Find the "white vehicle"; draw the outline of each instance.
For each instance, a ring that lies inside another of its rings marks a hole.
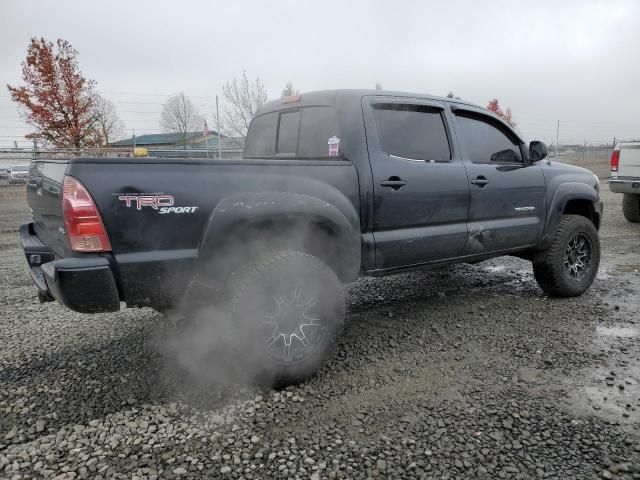
[[[9,177],[9,184],[22,183],[26,183],[28,175],[29,169],[29,165],[19,165],[10,167],[9,174],[8,179]]]
[[[616,145],[612,153],[611,160],[611,169],[610,188],[612,192],[624,194],[623,201],[623,213],[626,219],[631,222],[640,222],[640,142],[629,142],[627,143],[620,143]]]

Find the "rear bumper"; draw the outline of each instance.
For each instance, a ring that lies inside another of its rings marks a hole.
[[[621,178],[613,178],[609,180],[610,190],[615,193],[629,193],[640,194],[640,178],[626,178],[628,179]]]
[[[39,239],[33,230],[33,223],[20,227],[20,239],[30,270],[32,278],[44,299],[55,299],[72,310],[83,313],[113,312],[119,310],[120,306],[119,296],[114,277],[109,261],[106,257],[95,255],[84,257],[71,257],[56,260],[49,247]]]

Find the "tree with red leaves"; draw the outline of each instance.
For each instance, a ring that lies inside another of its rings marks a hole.
[[[29,45],[26,59],[22,64],[22,75],[25,85],[17,87],[7,85],[12,98],[21,108],[21,112],[26,122],[36,130],[26,137],[38,139],[55,147],[78,148],[95,146],[101,144],[101,137],[96,124],[95,105],[93,89],[96,82],[84,78],[79,69],[77,58],[78,52],[66,41],[59,38],[55,44],[42,38],[38,39],[33,37]]]
[[[494,99],[490,100],[486,108],[497,115],[513,128],[517,125],[513,117],[511,109],[508,106],[505,112],[500,107],[498,99]]]

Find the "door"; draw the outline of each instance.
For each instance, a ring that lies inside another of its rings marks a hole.
[[[525,159],[523,145],[516,134],[499,120],[476,111],[455,109],[456,130],[469,177],[470,199],[468,228],[469,236],[464,253],[468,255],[495,252],[533,245],[542,237],[546,215],[546,187],[541,167]]]
[[[373,232],[375,243],[375,265],[378,270],[419,264],[454,257],[462,252],[466,239],[469,190],[465,167],[450,140],[449,128],[440,103],[408,99],[370,97],[365,99],[364,107],[368,150],[372,170],[374,199]]]

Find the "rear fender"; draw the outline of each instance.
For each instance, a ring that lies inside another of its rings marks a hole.
[[[357,213],[348,199],[341,196],[336,199],[336,206],[318,198],[300,193],[264,192],[262,193],[240,193],[229,196],[220,201],[211,214],[200,242],[199,250],[200,258],[206,259],[215,257],[222,245],[229,245],[230,238],[235,243],[255,243],[257,232],[250,230],[253,225],[284,225],[284,231],[273,232],[261,231],[258,235],[278,235],[283,242],[290,245],[295,243],[295,238],[301,238],[317,228],[327,232],[330,237],[321,240],[332,244],[321,246],[325,252],[330,252],[331,258],[324,258],[344,282],[356,279],[360,269],[360,259],[361,255],[359,221]],[[265,245],[273,249],[275,245]]]

